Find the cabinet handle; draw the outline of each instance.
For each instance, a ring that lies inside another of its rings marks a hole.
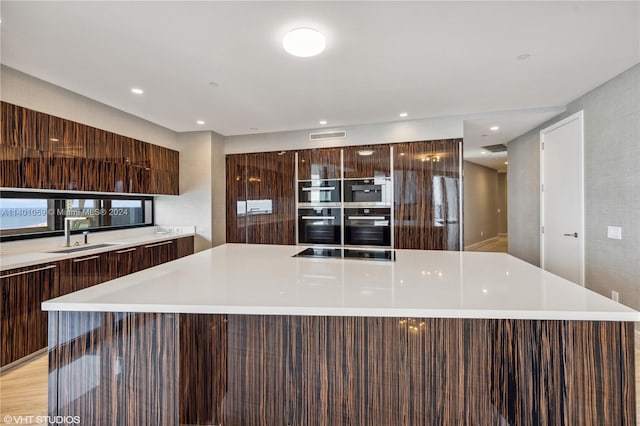
[[[302,191],[326,191],[335,190],[335,186],[331,186],[329,187],[304,187],[303,186]]]
[[[99,259],[101,257],[98,255],[94,255],[96,256],[92,256],[80,259],[73,259],[74,264],[75,263],[78,263],[86,261],[95,259]]]
[[[172,240],[170,241],[168,241],[144,246],[144,248],[151,248],[164,245],[171,244],[175,242]]]
[[[335,216],[301,216],[301,219],[304,220],[334,220],[336,219]]]
[[[22,275],[29,273],[35,272],[52,269],[56,268],[56,265],[50,265],[48,266],[42,267],[19,272],[12,273],[0,276],[0,279],[12,277]]]
[[[348,220],[384,220],[387,218],[383,216],[350,216],[349,215]]]
[[[117,251],[114,253],[119,254],[123,254],[135,251],[138,249],[134,247],[129,249]]]

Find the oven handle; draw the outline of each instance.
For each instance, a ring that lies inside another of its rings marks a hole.
[[[385,220],[388,219],[384,216],[350,216],[349,215],[348,220]]]
[[[304,220],[335,220],[335,216],[301,216],[301,219]]]
[[[335,190],[335,186],[331,186],[329,187],[304,187],[303,186],[302,191],[328,191]]]

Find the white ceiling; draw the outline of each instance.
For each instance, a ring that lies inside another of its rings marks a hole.
[[[552,116],[548,114],[640,61],[640,2],[134,2],[15,2],[2,0],[0,12],[1,63],[179,132],[208,129],[227,135],[317,128],[319,120],[328,120],[328,127],[399,120],[398,113],[409,112],[407,119],[472,114],[465,124],[466,152],[485,140],[505,142]],[[327,35],[327,50],[315,58],[296,58],[285,53],[280,44],[286,30],[300,26],[313,26]],[[482,138],[483,128],[499,119],[502,133]],[[129,90],[136,85],[144,89],[144,95],[134,96]],[[516,60],[517,55],[530,54],[529,60]],[[207,123],[202,127],[195,123],[200,119]]]

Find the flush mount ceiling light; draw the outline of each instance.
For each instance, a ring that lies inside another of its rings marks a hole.
[[[499,126],[494,126],[490,127],[491,132],[492,131],[496,131],[499,130]]]
[[[326,125],[327,123],[327,121],[325,120],[320,120],[319,123],[321,125]]]
[[[131,89],[131,92],[137,95],[143,94],[145,92],[142,89],[135,87]]]
[[[198,120],[195,122],[199,125],[204,125],[205,123],[206,122],[202,120]]]
[[[288,54],[299,57],[311,57],[319,54],[325,49],[326,45],[325,37],[317,30],[310,28],[296,28],[289,31],[285,36],[283,40],[283,47]]]
[[[361,150],[356,153],[361,156],[370,156],[375,152],[372,150]]]
[[[400,117],[404,117],[403,118],[408,116],[408,113],[404,112],[403,112],[399,114]]]

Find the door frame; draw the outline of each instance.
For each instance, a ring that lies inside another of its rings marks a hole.
[[[544,190],[543,189],[545,173],[544,162],[544,149],[545,135],[573,121],[578,120],[580,124],[579,159],[579,173],[580,177],[579,192],[580,213],[581,225],[578,230],[579,235],[582,237],[578,239],[579,246],[580,268],[580,285],[585,286],[585,213],[584,190],[584,111],[581,110],[541,130],[540,131],[540,143],[539,147],[540,163],[540,184],[539,188],[540,194],[540,256],[541,268],[545,270],[545,257],[544,250],[545,236],[544,232],[545,218]]]

